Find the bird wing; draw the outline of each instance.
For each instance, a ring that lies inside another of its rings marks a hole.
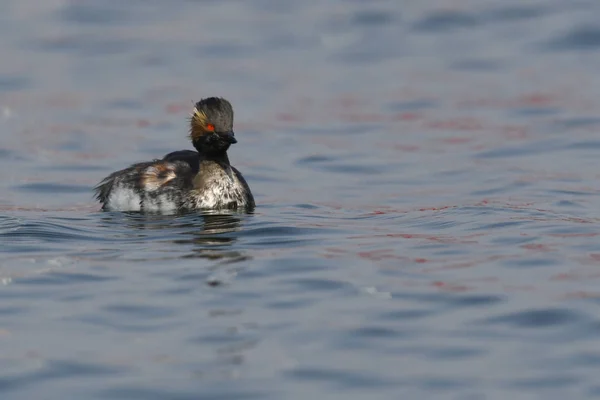
[[[234,166],[231,167],[236,176],[239,181],[244,187],[247,198],[247,202],[248,206],[252,208],[255,207],[255,201],[253,197],[252,193],[245,179],[242,175]]]
[[[103,179],[94,189],[96,199],[104,204],[108,200],[111,193],[116,188],[133,190],[138,193],[149,192],[153,192],[166,186],[184,188],[191,187],[192,180],[196,173],[190,163],[176,158],[172,158],[168,160],[156,160],[134,164],[124,169],[115,172]]]
[[[199,153],[195,151],[189,150],[181,150],[179,151],[171,152],[163,157],[163,161],[173,162],[177,161],[187,163],[191,169],[191,170],[194,175],[199,172],[200,160]]]

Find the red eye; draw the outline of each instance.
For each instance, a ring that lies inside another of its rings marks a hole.
[[[214,125],[212,124],[207,124],[206,126],[206,130],[209,131],[213,132],[215,129]]]

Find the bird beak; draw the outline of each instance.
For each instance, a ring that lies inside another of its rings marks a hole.
[[[237,143],[237,141],[234,135],[234,132],[232,131],[230,132],[222,133],[221,136],[225,141],[231,144],[233,144]]]

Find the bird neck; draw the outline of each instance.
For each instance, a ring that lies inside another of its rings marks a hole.
[[[198,149],[200,156],[203,160],[212,161],[216,162],[221,164],[230,165],[230,162],[226,151],[214,152],[209,152]]]

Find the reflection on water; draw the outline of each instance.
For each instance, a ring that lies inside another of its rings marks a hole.
[[[191,252],[181,253],[180,258],[205,258],[210,260],[219,261],[219,264],[232,263],[247,260],[250,256],[231,247],[240,239],[234,233],[241,230],[244,220],[250,218],[252,214],[244,214],[228,210],[220,211],[207,211],[200,213],[193,212],[175,216],[150,214],[110,212],[102,213],[100,220],[103,227],[109,230],[117,228],[116,235],[139,239],[151,237],[165,245],[170,244],[185,245],[188,250],[191,246]],[[122,228],[127,228],[126,232]]]

